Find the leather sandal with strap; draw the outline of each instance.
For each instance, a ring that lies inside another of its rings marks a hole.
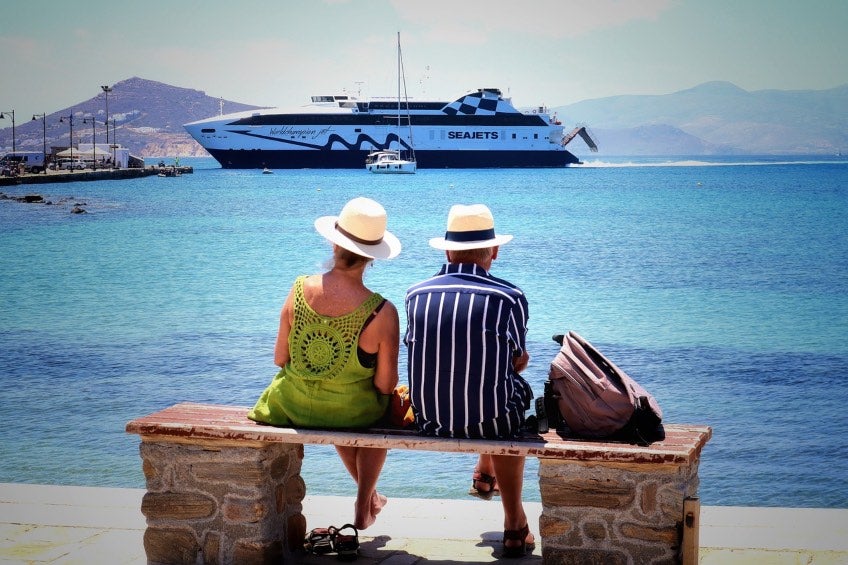
[[[505,530],[503,538],[504,547],[503,558],[515,558],[524,557],[527,553],[531,553],[535,548],[535,542],[527,542],[526,540],[530,533],[529,527],[526,523],[523,528],[516,530]],[[505,545],[507,541],[520,541],[520,545],[509,546]]]
[[[346,524],[334,532],[333,541],[333,545],[336,552],[338,560],[345,561],[353,561],[357,559],[359,555],[359,541],[357,528],[351,524]],[[347,532],[352,531],[352,533]]]
[[[475,470],[472,476],[472,486],[468,493],[470,495],[486,500],[491,500],[493,496],[497,493],[497,487],[496,478],[485,473]],[[478,487],[478,483],[488,485],[488,490],[480,490]]]
[[[315,528],[308,533],[304,541],[304,549],[307,553],[311,553],[317,555],[323,555],[334,551],[333,540],[337,530],[333,525],[327,528]]]

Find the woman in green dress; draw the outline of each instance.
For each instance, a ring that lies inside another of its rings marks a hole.
[[[363,273],[373,259],[388,259],[397,256],[401,247],[397,238],[386,229],[387,219],[385,209],[374,200],[360,197],[349,201],[338,216],[324,216],[315,221],[315,229],[333,244],[333,259],[326,273],[297,278],[282,308],[275,350],[275,364],[282,368],[247,415],[250,419],[271,425],[325,428],[345,428],[368,427],[384,417],[390,396],[398,381],[399,317],[394,305],[364,285]],[[387,499],[376,491],[376,484],[386,458],[387,449],[335,446],[341,458],[357,485],[354,526],[362,530],[372,525]]]

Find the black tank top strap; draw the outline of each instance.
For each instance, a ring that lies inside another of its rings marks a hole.
[[[377,361],[377,353],[369,353],[364,351],[359,347],[357,347],[357,354],[360,364],[364,367],[370,369],[376,367]],[[361,331],[364,331],[366,327],[370,324],[388,300],[383,299],[374,309],[363,324]]]
[[[364,331],[367,327],[373,320],[385,304],[388,301],[384,298],[374,309],[368,317],[363,324],[361,331]]]

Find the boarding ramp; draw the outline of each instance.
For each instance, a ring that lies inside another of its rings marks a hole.
[[[563,147],[579,135],[583,139],[592,152],[597,152],[598,148],[594,140],[593,140],[585,126],[577,126],[568,134],[563,138],[562,143]]]

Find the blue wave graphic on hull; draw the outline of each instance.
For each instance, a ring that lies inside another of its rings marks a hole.
[[[407,150],[412,150],[412,147],[407,143],[399,138],[398,134],[388,134],[383,144],[378,142],[368,135],[360,134],[354,144],[350,143],[342,137],[336,134],[332,134],[327,138],[327,142],[323,145],[314,144],[300,141],[279,139],[280,138],[256,134],[248,131],[232,130],[227,130],[231,133],[267,140],[289,145],[293,145],[318,150],[331,150],[333,144],[337,142],[343,145],[349,150],[353,150],[362,151],[362,144],[366,142],[381,150],[389,148],[390,144],[394,141]]]

